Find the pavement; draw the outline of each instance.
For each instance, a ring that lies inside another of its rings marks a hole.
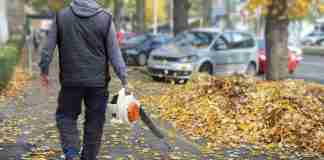
[[[298,67],[294,75],[294,77],[299,79],[303,79],[307,81],[311,81],[319,83],[324,84],[324,56],[306,55],[304,55],[301,63]]]
[[[0,103],[0,160],[17,160],[30,158],[31,152],[40,151],[48,152],[50,150],[55,151],[55,154],[47,155],[45,159],[59,158],[61,154],[57,131],[55,127],[54,115],[56,107],[57,94],[60,88],[58,80],[58,66],[56,58],[51,67],[51,88],[47,91],[43,90],[40,86],[37,78],[33,79],[28,87],[24,90],[20,96],[9,99],[5,102]],[[155,137],[142,123],[137,143],[132,143],[131,141],[133,134],[132,128],[127,125],[122,125],[111,123],[109,114],[107,114],[107,121],[104,133],[102,149],[99,156],[99,160],[105,160],[109,159],[114,160],[130,159],[143,160],[159,160],[166,156],[159,139]],[[168,134],[167,140],[171,145],[173,150],[168,153],[169,159],[180,160],[205,160],[226,159],[237,160],[242,159],[255,160],[282,159],[280,155],[258,150],[255,146],[247,145],[238,148],[230,149],[223,149],[219,151],[212,152],[204,150],[200,146],[193,142],[189,141],[178,131],[168,125],[164,125],[161,129],[166,133],[173,132],[173,138]],[[312,56],[305,56],[295,75],[298,78],[324,83],[324,57]],[[156,82],[152,81],[145,73],[144,69],[130,68],[129,74],[131,83],[138,84],[136,90],[138,91],[137,95],[142,96],[155,94],[159,94],[159,88],[167,87],[170,83]],[[114,77],[109,88],[111,92],[116,93],[120,87],[120,82]],[[284,158],[293,160],[300,159],[299,154],[293,154],[288,156]],[[79,125],[81,130],[84,115],[80,115]],[[37,63],[34,63],[35,75],[38,75]],[[33,61],[38,62],[39,57],[35,56]],[[157,118],[155,124],[163,124]],[[315,157],[311,157],[311,159],[320,159]]]

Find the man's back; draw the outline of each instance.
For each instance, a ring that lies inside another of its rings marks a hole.
[[[60,57],[61,83],[68,86],[93,86],[102,87],[107,80],[107,66],[108,62],[107,58],[108,54],[105,46],[111,22],[111,17],[107,12],[94,10],[90,12],[79,11],[77,7],[67,7],[57,14],[58,42]]]
[[[60,68],[60,77],[61,85],[64,86],[105,87],[110,79],[108,64],[111,63],[115,71],[123,84],[126,84],[126,66],[123,60],[117,43],[116,34],[112,20],[112,16],[106,12],[93,0],[73,0],[70,6],[62,10],[56,14],[56,20],[49,34],[48,43],[42,52],[42,59],[39,65],[43,74],[47,75],[49,70],[49,65],[52,59],[53,52],[57,44],[59,46]]]

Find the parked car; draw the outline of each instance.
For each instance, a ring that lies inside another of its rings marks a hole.
[[[288,70],[291,74],[294,73],[297,68],[298,65],[302,59],[302,50],[296,46],[288,46]],[[267,70],[267,64],[266,51],[265,46],[266,48],[265,41],[266,40],[258,40],[258,44],[259,50],[258,49],[259,63],[259,74],[262,74],[266,72]]]
[[[165,78],[169,78],[181,80],[188,80],[191,76],[193,72],[205,72],[210,74],[225,75],[236,73],[245,73],[255,75],[258,70],[258,65],[257,46],[254,37],[247,33],[235,31],[230,31],[222,32],[217,29],[209,28],[201,28],[199,29],[195,29],[181,33],[174,38],[170,43],[158,49],[153,51],[148,61],[148,70],[150,74],[154,79]]]
[[[129,39],[123,43],[121,44],[121,48],[123,55],[124,58],[128,63],[133,62],[141,66],[145,65],[147,62],[147,60],[150,55],[152,50],[156,49],[169,42],[172,38],[171,36],[164,34],[159,34],[155,35],[151,33],[146,33],[148,34],[144,34],[138,35]]]
[[[119,44],[122,44],[123,43],[130,38],[135,36],[138,34],[134,32],[125,32],[119,31],[121,32],[117,32],[117,39]]]
[[[308,45],[312,46],[315,45],[319,45],[324,46],[324,32],[319,31],[315,31],[307,35],[302,39],[302,43],[303,45],[307,45],[308,47]]]

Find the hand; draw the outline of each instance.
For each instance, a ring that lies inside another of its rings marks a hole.
[[[132,93],[131,94],[131,90],[128,85],[128,84],[124,85],[123,84],[123,88],[125,89],[125,94],[127,95],[131,95]]]
[[[50,88],[49,87],[49,80],[48,75],[44,74],[41,74],[40,80],[41,82],[42,87],[44,87],[46,89]]]

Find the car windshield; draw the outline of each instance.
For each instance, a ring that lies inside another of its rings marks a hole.
[[[153,41],[164,43],[168,42],[171,38],[171,37],[163,35],[159,35],[155,37],[154,37]]]
[[[173,39],[173,41],[176,45],[183,46],[192,46],[196,48],[207,48],[212,42],[214,38],[213,34],[205,32],[185,32],[180,34]]]
[[[141,36],[136,36],[128,39],[127,42],[128,43],[133,43],[131,44],[137,43],[135,44],[144,43],[148,38],[148,36],[146,35],[139,35]]]

